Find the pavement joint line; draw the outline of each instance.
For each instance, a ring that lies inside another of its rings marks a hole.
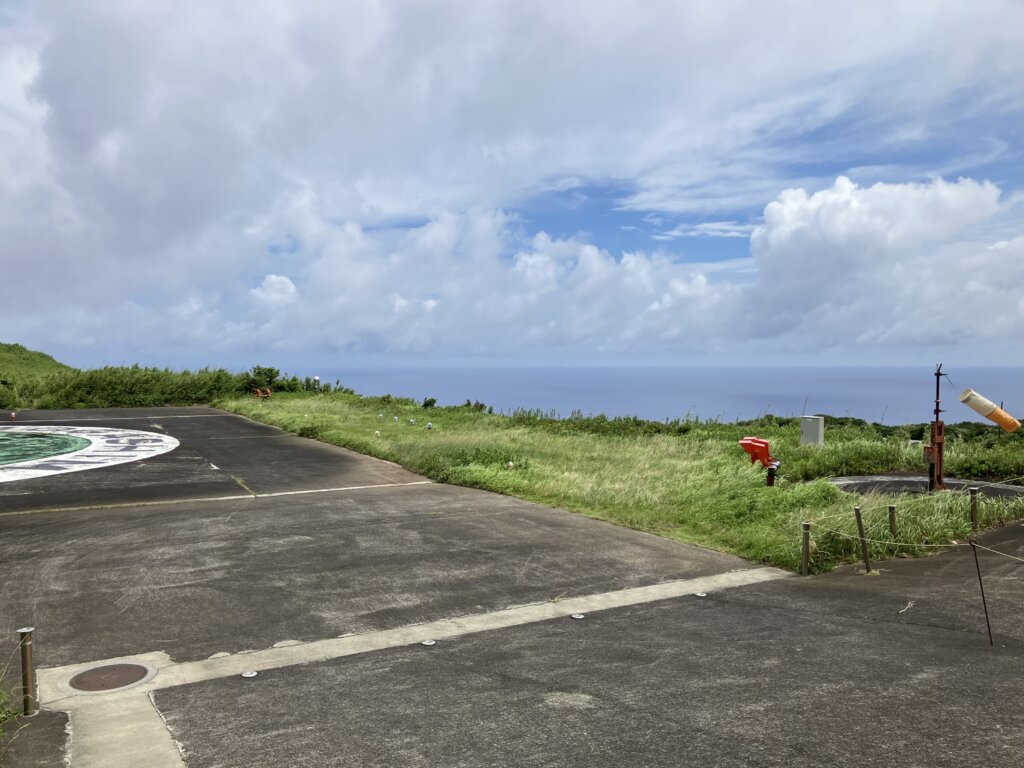
[[[69,768],[133,768],[142,764],[150,768],[186,768],[181,747],[172,734],[152,695],[158,690],[237,676],[246,671],[263,671],[318,662],[417,644],[429,639],[435,641],[667,599],[724,590],[794,576],[789,572],[765,566],[590,595],[511,607],[495,611],[361,634],[290,644],[279,644],[263,650],[237,653],[177,664],[163,651],[36,670],[40,706],[68,713],[70,723]],[[149,680],[110,692],[77,692],[67,684],[74,675],[89,668],[116,663],[140,663],[157,672]]]
[[[39,703],[51,709],[70,711],[89,706],[95,700],[107,701],[125,696],[234,676],[249,670],[260,671],[329,660],[418,643],[425,639],[441,640],[571,616],[575,613],[591,613],[702,593],[708,593],[792,577],[792,573],[771,567],[758,567],[595,594],[509,607],[493,611],[353,635],[274,646],[263,650],[238,652],[199,660],[176,663],[164,652],[154,652],[38,669]],[[141,664],[158,670],[153,678],[124,692],[68,694],[66,681],[82,671],[105,664]]]
[[[83,511],[186,504],[244,500],[258,498],[272,498],[285,496],[315,494],[411,486],[434,485],[433,481],[425,480],[400,483],[389,483],[317,489],[263,493],[257,493],[210,497],[173,499],[166,500],[131,502],[120,504],[93,505],[57,507],[0,512],[0,518],[16,516],[75,511]]]

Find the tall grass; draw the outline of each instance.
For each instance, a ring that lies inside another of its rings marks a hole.
[[[859,555],[845,535],[853,534],[852,507],[858,503],[867,510],[872,532],[879,526],[873,508],[881,506],[887,532],[887,517],[880,499],[847,495],[823,478],[899,470],[923,470],[921,448],[908,446],[906,437],[898,433],[880,434],[864,422],[833,420],[825,447],[800,446],[798,420],[769,418],[756,422],[729,424],[691,420],[664,422],[577,416],[562,421],[536,411],[494,416],[471,406],[424,408],[411,399],[363,398],[343,392],[326,396],[229,399],[220,406],[304,435],[393,461],[439,481],[489,490],[563,508],[632,528],[733,553],[758,562],[796,569],[800,561],[800,522],[806,518],[824,521],[815,530],[816,551],[811,567],[820,572]],[[957,494],[917,498],[900,519],[916,546],[898,550],[920,555],[929,543],[945,543],[965,536],[966,501]],[[761,468],[751,466],[736,441],[752,432],[772,441],[772,452],[785,461],[776,487],[767,489]],[[948,448],[951,465],[972,466],[990,477],[1017,465],[995,461],[982,467],[977,458],[991,454],[954,439]],[[982,520],[1024,516],[1020,503],[1005,507],[986,501]],[[897,553],[880,530],[876,556]],[[1024,445],[996,439],[996,446]]]
[[[12,702],[10,694],[4,688],[0,687],[0,724],[19,716],[19,712],[12,706]]]
[[[55,370],[19,369],[0,377],[0,408],[38,408],[42,409],[183,406],[210,403],[221,398],[236,397],[259,388],[271,387],[276,392],[298,392],[312,390],[315,383],[308,378],[301,380],[296,376],[282,376],[276,368],[257,366],[247,372],[233,373],[224,369],[174,370],[133,365],[129,366],[79,370],[61,366]],[[323,384],[323,390],[330,391],[330,384]]]
[[[964,545],[973,534],[969,514],[970,504],[969,495],[963,490],[933,495],[909,494],[890,496],[872,494],[861,497],[862,515],[871,559],[878,560],[935,553],[944,549]],[[814,570],[825,570],[840,562],[856,560],[862,556],[853,510],[848,507],[836,513],[823,513],[812,517],[812,551],[811,560]],[[980,495],[978,505],[979,527],[983,529],[1001,525],[1008,521],[1024,518],[1024,498],[999,500]],[[889,528],[888,507],[892,503],[896,508],[895,535]]]

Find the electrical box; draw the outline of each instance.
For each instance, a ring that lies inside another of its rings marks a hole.
[[[801,416],[801,445],[824,445],[824,416]]]

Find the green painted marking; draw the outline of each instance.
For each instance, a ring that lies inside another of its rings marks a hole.
[[[83,449],[91,443],[88,439],[72,435],[0,431],[0,466],[71,453]]]

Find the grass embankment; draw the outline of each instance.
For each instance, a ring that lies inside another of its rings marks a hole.
[[[799,568],[801,520],[817,520],[812,569],[820,572],[857,557],[853,505],[863,507],[874,558],[925,552],[929,545],[960,541],[970,533],[964,494],[900,498],[898,539],[915,545],[893,547],[886,509],[893,497],[845,495],[823,477],[903,470],[923,471],[921,449],[907,444],[919,427],[885,428],[850,419],[830,419],[825,447],[799,446],[799,420],[768,418],[743,424],[691,421],[664,423],[586,416],[559,420],[537,413],[489,414],[470,407],[424,408],[410,399],[362,398],[344,392],[325,396],[283,396],[265,402],[250,398],[224,400],[217,405],[291,431],[395,462],[438,481],[486,489],[570,510],[639,530],[740,555],[751,560],[793,569]],[[947,448],[948,474],[992,480],[1024,475],[1024,442],[980,425],[964,425],[960,439],[954,427]],[[751,466],[736,441],[751,433],[771,440],[773,454],[784,460],[776,488],[766,488],[763,470]],[[993,525],[1001,519],[1024,517],[1024,503],[1003,504],[985,500],[981,507],[982,525]]]
[[[52,356],[41,352],[30,350],[19,344],[0,343],[0,408],[16,407],[21,403],[23,390],[31,388],[34,383],[49,376],[57,375],[75,370],[55,360]]]
[[[13,349],[16,353],[0,357],[0,409],[38,409],[183,406],[209,403],[220,398],[235,397],[273,385],[275,392],[293,392],[312,391],[315,385],[311,379],[300,380],[297,376],[281,376],[277,368],[254,366],[250,371],[235,373],[223,369],[175,370],[138,366],[114,366],[85,370],[70,368],[41,353],[29,351],[19,345],[0,345],[0,352]]]

